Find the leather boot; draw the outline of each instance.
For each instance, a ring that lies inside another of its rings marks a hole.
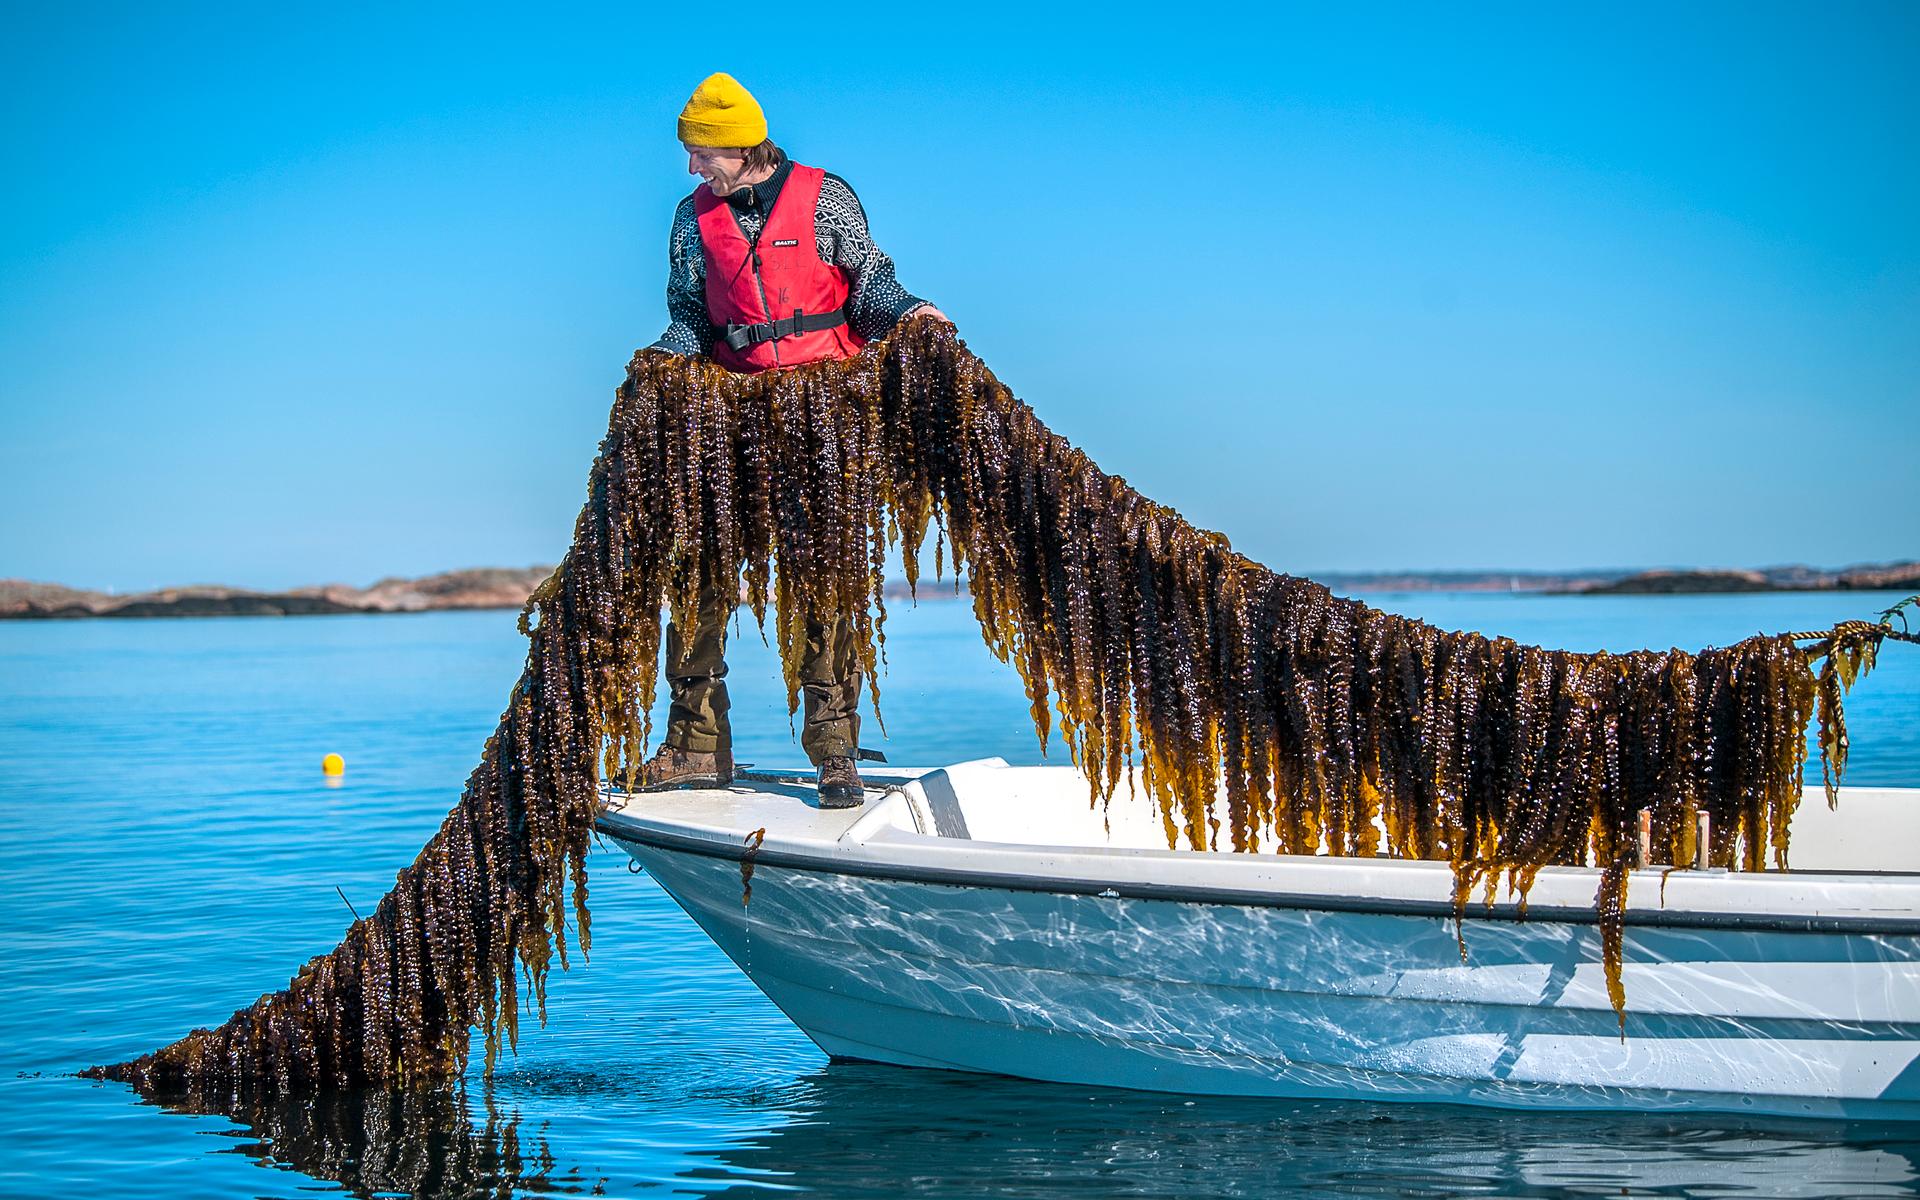
[[[734,770],[730,748],[722,748],[713,752],[692,751],[672,746],[664,746],[642,766],[636,784],[638,791],[657,791],[678,788],[724,788],[732,782]]]
[[[853,758],[842,756],[831,756],[822,759],[819,765],[817,788],[820,807],[832,809],[860,807],[864,801],[864,789]]]

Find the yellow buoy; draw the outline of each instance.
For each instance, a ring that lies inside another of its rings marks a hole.
[[[345,769],[345,762],[342,756],[336,753],[329,753],[322,759],[322,771],[325,776],[343,776]]]

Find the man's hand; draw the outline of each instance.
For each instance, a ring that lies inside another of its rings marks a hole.
[[[946,314],[931,303],[923,303],[908,313],[908,317],[926,315],[951,326],[955,323]]]
[[[659,346],[649,346],[636,350],[629,363],[629,372],[648,368],[663,366],[683,356]]]

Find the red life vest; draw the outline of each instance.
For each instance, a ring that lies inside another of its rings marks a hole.
[[[705,258],[705,294],[709,318],[718,329],[711,357],[731,371],[745,373],[855,355],[864,343],[845,322],[793,332],[787,323],[800,315],[802,326],[831,321],[829,315],[843,309],[850,290],[845,272],[819,258],[814,219],[825,171],[795,163],[754,243],[747,240],[728,202],[703,185],[692,194]],[[787,328],[756,331],[757,340],[740,347],[729,343],[724,327],[765,325],[777,321]]]

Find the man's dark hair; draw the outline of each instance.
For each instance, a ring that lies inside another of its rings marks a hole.
[[[746,150],[743,173],[753,173],[765,169],[775,168],[786,159],[784,153],[770,138]]]

